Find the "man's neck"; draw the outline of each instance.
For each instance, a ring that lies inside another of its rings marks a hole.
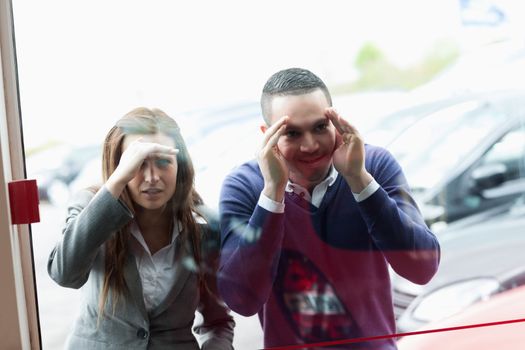
[[[332,166],[330,166],[322,177],[317,179],[311,180],[310,180],[306,178],[300,174],[295,174],[291,172],[290,171],[289,181],[294,184],[296,184],[306,189],[311,195],[315,187],[325,180],[330,174],[332,169]]]

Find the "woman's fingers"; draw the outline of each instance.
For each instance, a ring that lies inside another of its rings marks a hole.
[[[171,147],[156,143],[147,142],[143,142],[139,139],[132,142],[133,146],[142,151],[148,154],[156,153],[161,154],[169,154],[174,155],[178,153],[179,151],[177,148]]]

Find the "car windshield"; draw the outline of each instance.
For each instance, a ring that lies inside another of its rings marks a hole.
[[[387,146],[401,132],[413,124],[422,117],[424,113],[413,111],[415,112],[405,112],[382,118],[370,127],[363,131],[367,143],[380,146]]]
[[[388,147],[400,163],[404,170],[409,182],[415,190],[421,190],[433,187],[447,174],[451,172],[464,157],[473,150],[475,146],[499,124],[503,123],[507,117],[505,114],[496,111],[487,103],[469,101],[438,111],[427,116],[407,129],[396,138]]]
[[[453,103],[448,100],[444,100],[404,109],[385,116],[380,117],[370,122],[368,126],[362,130],[366,141],[371,144],[386,147],[401,134],[420,120]]]

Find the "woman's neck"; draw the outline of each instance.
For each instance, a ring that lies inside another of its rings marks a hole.
[[[173,227],[173,215],[167,209],[151,211],[152,210],[139,209],[136,213],[136,222],[147,245],[151,253],[152,254],[170,244],[171,242]]]

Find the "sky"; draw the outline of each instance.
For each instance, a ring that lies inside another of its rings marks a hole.
[[[77,1],[55,0],[39,1],[14,1],[15,35],[26,148],[37,147],[50,141],[81,142],[98,142],[117,119],[136,106],[158,107],[173,115],[197,108],[257,99],[265,80],[277,70],[293,66],[308,68],[320,76],[329,86],[357,79],[357,74],[353,67],[356,53],[365,42],[374,42],[396,65],[409,65],[424,56],[437,40],[453,38],[463,43],[477,43],[485,33],[470,34],[461,27],[459,12],[459,0],[404,0],[390,1],[368,0],[287,1],[279,0],[251,1],[229,0],[214,1],[136,0],[103,0]]]

